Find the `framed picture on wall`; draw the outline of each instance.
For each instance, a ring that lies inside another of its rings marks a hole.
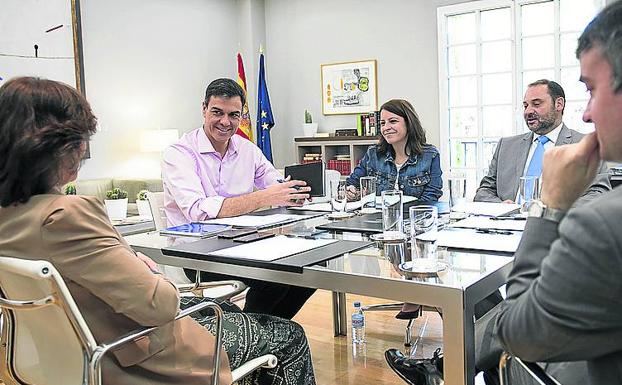
[[[325,64],[321,65],[322,99],[322,111],[324,115],[369,113],[377,110],[377,83],[376,60],[359,61]]]

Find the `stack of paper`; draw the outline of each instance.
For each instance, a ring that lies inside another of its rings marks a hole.
[[[249,259],[263,261],[272,261],[327,245],[339,241],[334,239],[308,239],[296,237],[289,237],[282,235],[254,242],[239,245],[216,251],[210,254],[218,256]]]
[[[247,227],[262,228],[280,224],[284,224],[304,220],[313,216],[311,215],[285,214],[273,214],[269,215],[243,215],[235,217],[210,219],[211,220],[201,221],[201,223],[214,224],[223,224],[236,227],[249,228]]]
[[[451,209],[452,211],[461,212],[468,214],[475,215],[494,216],[498,216],[506,214],[511,211],[518,209],[521,206],[517,204],[505,203],[477,202],[467,202],[455,205]]]
[[[524,230],[526,222],[525,218],[510,219],[498,220],[490,217],[480,216],[472,216],[465,219],[461,220],[449,225],[451,227],[461,228],[484,229],[509,230],[520,231]]]
[[[313,201],[306,204],[301,207],[292,207],[289,209],[300,210],[316,211],[327,212],[333,212],[332,206],[330,202],[326,202],[318,203]],[[346,211],[352,211],[360,209],[362,207],[362,203],[359,199],[359,201],[347,202],[346,207]],[[402,196],[402,203],[407,203],[415,200],[418,198],[411,196]],[[377,209],[381,209],[382,202],[381,197],[376,197],[376,205]]]
[[[447,228],[434,235],[427,233],[417,236],[417,240],[426,241],[433,241],[434,239],[430,237],[435,235],[436,245],[445,247],[467,249],[491,251],[510,252],[514,253],[517,249],[523,233],[519,231],[509,232],[511,234],[481,233],[474,229],[467,229]]]

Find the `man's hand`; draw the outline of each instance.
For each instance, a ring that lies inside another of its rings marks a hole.
[[[511,200],[507,199],[509,200],[505,200],[501,203],[511,204],[513,204],[516,203],[512,200]]]
[[[137,252],[136,254],[138,258],[139,259],[145,263],[152,272],[159,274],[161,273],[159,269],[157,264],[150,258],[144,254],[140,252]]]
[[[597,172],[600,161],[597,138],[595,133],[591,133],[583,138],[579,143],[555,147],[546,151],[544,155],[542,179],[542,202],[550,207],[561,210],[568,210],[576,200],[592,182]]]
[[[305,181],[297,180],[291,180],[269,186],[269,187],[261,191],[262,206],[302,206],[304,200],[310,198],[309,192],[312,188],[307,185]]]
[[[346,193],[347,201],[353,201],[357,200],[360,194],[356,187],[352,185],[348,185],[346,188]]]

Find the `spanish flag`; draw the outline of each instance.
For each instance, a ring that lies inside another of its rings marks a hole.
[[[237,81],[247,95],[247,100],[243,107],[242,112],[242,116],[236,133],[241,136],[253,142],[253,133],[248,106],[248,98],[245,73],[241,54],[239,52],[237,55],[238,73],[238,77]]]

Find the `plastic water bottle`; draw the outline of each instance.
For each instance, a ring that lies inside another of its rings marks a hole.
[[[361,344],[365,343],[365,321],[363,312],[361,308],[361,304],[359,301],[355,301],[353,305],[354,305],[354,311],[352,315],[352,340],[353,344]]]

